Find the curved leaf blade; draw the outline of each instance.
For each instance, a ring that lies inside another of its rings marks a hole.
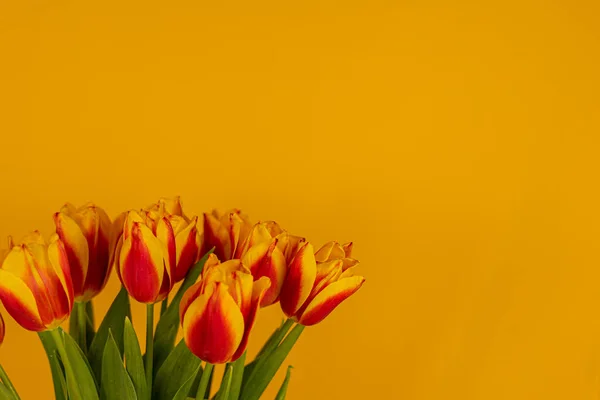
[[[118,348],[111,331],[109,331],[109,335],[105,347],[103,354],[102,369],[102,383],[101,390],[102,400],[137,400],[138,398],[132,382],[126,370]]]

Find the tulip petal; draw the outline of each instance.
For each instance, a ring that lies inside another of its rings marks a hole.
[[[184,293],[180,301],[179,312],[181,322],[183,321],[184,315],[189,307],[196,298],[201,294],[202,284],[203,282],[199,281],[194,284],[187,289]]]
[[[5,325],[4,320],[1,314],[0,315],[0,345],[3,343],[5,335]]]
[[[62,289],[66,296],[67,301],[62,310],[63,314],[69,315],[72,309],[74,300],[74,291],[68,259],[67,253],[63,242],[55,235],[50,241],[48,248],[48,258],[54,273],[60,282]]]
[[[56,227],[56,232],[65,245],[69,262],[75,295],[78,297],[82,296],[89,264],[89,251],[88,242],[80,227],[75,220],[63,212],[59,212],[53,215]]]
[[[345,255],[345,258],[351,258],[351,256],[353,248],[353,242],[350,242],[343,244],[342,247],[344,251]]]
[[[215,248],[213,253],[221,260],[228,260],[227,254],[231,254],[231,244],[229,241],[229,235],[227,230],[213,214],[204,213],[204,245],[203,254],[204,254],[214,247]]]
[[[322,246],[315,254],[316,262],[324,262],[345,257],[345,251],[339,243],[335,241],[331,241]]]
[[[231,362],[236,360],[245,352],[248,342],[249,336],[254,325],[257,313],[264,296],[267,292],[268,289],[271,284],[269,279],[267,277],[263,277],[254,282],[251,303],[244,320],[244,335],[237,350],[231,358]]]
[[[303,325],[308,326],[316,324],[320,322],[332,312],[338,305],[357,291],[361,287],[365,280],[361,275],[345,278],[331,284],[321,291],[308,305],[299,317],[298,322]]]
[[[194,217],[191,223],[177,234],[175,238],[177,255],[176,253],[175,283],[184,279],[190,269],[198,259],[201,245],[200,238],[197,228],[197,217]]]
[[[313,245],[307,242],[299,249],[288,268],[287,274],[280,295],[280,301],[283,312],[289,317],[294,316],[310,295],[316,278],[317,270]]]
[[[214,364],[221,364],[229,361],[238,348],[244,333],[244,319],[238,307],[228,292],[225,284],[217,282],[212,289],[199,296],[187,309],[183,321],[183,329],[185,341],[189,348],[196,356],[205,361]]]
[[[164,262],[164,255],[163,244],[155,237],[150,229],[142,223],[138,222],[134,222],[131,230],[124,230],[122,247],[120,253],[119,266],[122,282],[131,296],[138,301],[144,303],[154,303],[160,292],[165,271]]]
[[[29,288],[23,281],[13,274],[3,269],[0,269],[0,298],[7,311],[19,325],[28,330],[33,331],[41,331],[45,329],[45,326],[38,311],[35,298],[32,292]]]
[[[110,237],[112,224],[109,217],[103,209],[92,204],[88,204],[80,212],[81,217],[80,224],[83,233],[87,241],[89,252],[89,261],[86,279],[84,284],[82,296],[80,298],[81,301],[87,301],[99,293],[106,285],[112,266],[109,260],[110,254]]]
[[[277,246],[278,241],[275,237],[271,242],[264,242],[250,248],[244,257],[242,261],[250,270],[255,280],[265,276],[270,279],[271,285],[264,297],[261,306],[266,306],[272,304],[277,301],[285,278],[286,270],[286,263],[284,255]]]

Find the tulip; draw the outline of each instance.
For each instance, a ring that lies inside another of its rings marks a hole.
[[[281,303],[283,311],[302,325],[309,326],[319,323],[326,317],[342,302],[360,289],[365,281],[364,277],[355,275],[354,270],[359,261],[350,258],[352,246],[351,244],[341,246],[335,242],[330,242],[317,251],[314,256],[316,263],[315,272],[313,276],[313,259],[309,254],[311,248],[305,244],[298,252],[292,263],[286,279],[282,293]],[[312,287],[308,296],[306,286],[313,280]],[[306,300],[302,300],[306,295]]]
[[[116,247],[114,259],[121,282],[133,298],[142,303],[153,304],[166,298],[174,284],[174,267],[176,263],[175,238],[172,226],[167,217],[163,216],[154,221],[149,218],[144,218],[143,214],[136,211],[129,211],[125,218],[121,236]],[[119,236],[118,227],[115,236]]]
[[[239,259],[219,263],[217,255],[211,254],[205,264],[201,279],[187,290],[182,298],[180,305],[180,318],[182,322],[184,339],[188,347],[196,356],[210,364],[218,364],[235,361],[242,355],[246,348],[250,332],[254,324],[255,318],[262,299],[271,283],[266,277],[255,281],[249,271]]]
[[[204,213],[204,232],[203,249],[202,254],[204,254],[214,247],[214,254],[221,260],[225,261],[235,258],[237,248],[245,242],[251,227],[251,225],[246,215],[242,214],[240,210],[235,209],[225,213],[221,213],[215,210],[211,213]]]
[[[174,278],[176,283],[183,280],[186,276],[190,268],[199,260],[202,247],[201,235],[198,228],[198,217],[189,218],[184,215],[179,197],[177,197],[173,200],[162,198],[157,203],[146,208],[145,212],[147,220],[150,221],[150,225],[155,226],[156,222],[163,216],[167,217],[172,226],[175,237],[176,261]]]
[[[295,255],[288,268],[286,277],[281,292],[280,301],[283,312],[289,317],[294,316],[310,295],[316,278],[317,269],[313,246],[309,243],[305,242]]]
[[[10,250],[4,259],[0,268],[0,299],[9,314],[24,328],[31,331],[41,331],[53,329],[60,325],[69,315],[73,307],[74,295],[66,247],[56,234],[52,236],[48,244],[37,230],[26,236],[20,244],[14,245],[10,243]]]
[[[286,261],[285,256],[279,246],[279,239],[277,236],[267,241],[263,241],[251,246],[243,256],[242,261],[250,270],[255,280],[266,277],[270,280],[271,284],[260,305],[263,307],[270,305],[278,301],[279,297],[284,281],[286,273]]]
[[[181,200],[180,201],[180,196],[177,196],[173,198],[160,198],[157,203],[151,205],[145,208],[146,211],[153,211],[157,212],[162,210],[165,213],[171,215],[175,215],[184,217]]]
[[[201,242],[201,235],[197,227],[198,221],[198,217],[193,217],[191,221],[187,221],[181,216],[172,215],[168,217],[174,231],[176,252],[175,283],[184,279],[192,266],[199,260],[202,243]]]
[[[56,232],[65,245],[69,261],[74,292],[76,301],[88,301],[99,293],[106,286],[111,269],[109,257],[109,249],[110,235],[112,222],[104,210],[90,202],[79,209],[67,202],[60,211],[54,214],[54,219],[56,227]]]
[[[358,264],[358,261],[350,257],[353,247],[353,243],[351,242],[341,245],[335,241],[331,241],[322,246],[315,254],[316,261],[321,263],[337,259],[343,259],[343,271]]]

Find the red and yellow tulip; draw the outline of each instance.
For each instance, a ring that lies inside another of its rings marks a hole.
[[[133,298],[142,303],[151,304],[165,299],[175,283],[174,278],[174,269],[176,262],[175,235],[171,223],[166,215],[153,219],[143,212],[131,211],[125,216],[122,228],[116,227],[115,237],[120,237],[115,247],[115,265],[120,279],[126,289]]]
[[[348,244],[342,246],[335,242],[329,242],[312,255],[312,246],[305,244],[297,253],[290,266],[282,292],[281,301],[282,309],[286,315],[293,318],[303,325],[309,326],[319,323],[333,311],[338,305],[357,291],[365,281],[364,277],[354,275],[354,268],[359,262],[350,258],[352,245]]]
[[[112,222],[104,210],[90,203],[78,208],[67,202],[60,211],[54,214],[54,219],[58,236],[63,241],[68,256],[75,297],[76,301],[88,301],[99,293],[106,285],[111,269],[109,257],[109,247]]]
[[[249,335],[262,299],[271,283],[266,277],[255,281],[249,271],[240,260],[236,259],[220,263],[216,255],[211,254],[205,265],[201,280],[189,288],[184,295],[180,304],[180,318],[182,322],[184,339],[188,347],[197,357],[211,364],[219,364],[234,361],[242,355],[247,345]]]
[[[74,292],[71,277],[67,252],[64,244],[57,235],[53,235],[48,244],[37,230],[25,237],[17,246],[10,243],[10,250],[2,262],[0,269],[0,299],[7,311],[23,328],[33,331],[42,331],[55,328],[61,324],[70,314],[74,300]]]
[[[203,224],[204,229],[203,246],[203,255],[214,247],[214,253],[219,259],[224,261],[239,257],[239,252],[238,247],[242,246],[245,241],[252,226],[247,216],[237,209],[224,213],[215,210],[211,213],[205,213]]]
[[[188,218],[183,212],[180,198],[177,197],[173,199],[161,198],[157,203],[147,207],[145,211],[147,218],[155,223],[161,216],[166,216],[171,224],[175,235],[176,263],[174,270],[174,275],[175,283],[183,280],[192,266],[199,260],[202,246],[201,235],[198,226],[198,217]]]
[[[236,256],[242,259],[244,263],[250,270],[255,279],[267,276],[271,282],[271,285],[264,297],[261,306],[267,306],[277,302],[283,285],[288,267],[295,254],[305,241],[306,239],[291,235],[284,230],[274,221],[266,221],[257,223],[253,226],[244,243],[237,252]]]

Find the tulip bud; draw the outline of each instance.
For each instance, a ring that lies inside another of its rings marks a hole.
[[[354,267],[359,261],[350,258],[351,244],[341,246],[335,242],[330,242],[317,251],[314,257],[316,261],[316,272],[310,293],[303,302],[299,301],[305,294],[305,285],[312,280],[312,259],[305,253],[309,250],[306,245],[299,250],[292,263],[282,294],[281,303],[283,311],[289,316],[293,316],[300,324],[308,326],[319,323],[326,317],[342,302],[360,289],[365,280],[363,276],[354,276]]]
[[[202,243],[201,234],[198,228],[198,217],[189,218],[184,214],[179,196],[172,199],[162,198],[156,203],[146,208],[143,213],[147,222],[148,226],[155,227],[159,219],[163,217],[167,217],[174,231],[175,239],[176,259],[174,269],[175,273],[174,278],[176,283],[183,280],[192,266],[199,260]]]
[[[0,313],[0,346],[3,343],[5,335],[5,324],[2,316]]]
[[[270,305],[278,301],[279,296],[286,274],[286,260],[284,255],[278,246],[278,238],[276,237],[268,241],[262,242],[250,247],[243,257],[242,262],[250,269],[251,273],[255,280],[265,277],[269,278],[271,284],[260,305],[263,307]]]
[[[23,328],[33,331],[42,331],[55,328],[61,324],[69,315],[72,309],[74,298],[73,284],[71,278],[67,252],[64,243],[55,234],[51,238],[48,245],[38,231],[34,231],[19,244],[13,245],[9,252],[4,259],[0,268],[0,299],[7,311]]]
[[[173,198],[160,198],[157,203],[153,204],[149,206],[144,210],[148,211],[152,211],[157,212],[161,211],[167,214],[171,215],[184,216],[180,196],[177,196]]]
[[[106,286],[111,269],[109,257],[110,234],[112,222],[104,210],[90,203],[78,209],[67,202],[60,211],[54,214],[54,219],[56,227],[56,232],[65,245],[69,261],[75,297],[76,301],[88,301],[99,293]]]
[[[194,217],[191,221],[187,222],[184,218],[180,216],[173,215],[168,218],[174,229],[176,249],[175,283],[183,280],[192,266],[199,260],[201,248],[201,236],[197,227],[198,221],[198,217]]]
[[[335,241],[331,241],[322,246],[315,254],[315,258],[317,262],[325,262],[338,259],[343,259],[343,269],[344,271],[358,264],[358,261],[352,258],[351,259],[351,254],[353,246],[353,243],[351,242],[341,245]]]
[[[215,210],[211,213],[204,213],[204,241],[202,254],[204,254],[214,247],[214,254],[221,260],[229,260],[235,258],[236,253],[239,246],[243,245],[250,230],[251,225],[247,217],[239,210],[235,209],[223,214]]]
[[[164,300],[174,285],[174,267],[176,263],[175,237],[171,224],[166,216],[154,221],[146,220],[138,211],[130,211],[126,216],[121,237],[116,247],[115,262],[121,282],[133,298],[142,303],[153,303]]]
[[[260,279],[254,282],[249,270],[238,260],[231,260],[220,264],[216,256],[211,254],[205,265],[202,275],[201,280],[189,288],[185,293],[180,304],[180,319],[182,323],[184,339],[188,347],[197,357],[211,364],[219,364],[234,361],[242,355],[246,348],[250,332],[254,324],[255,319],[261,300],[270,284],[267,278]]]
[[[311,293],[316,277],[317,270],[313,246],[307,241],[298,251],[288,267],[287,274],[281,292],[280,301],[283,312],[289,317],[293,316],[305,302]]]

